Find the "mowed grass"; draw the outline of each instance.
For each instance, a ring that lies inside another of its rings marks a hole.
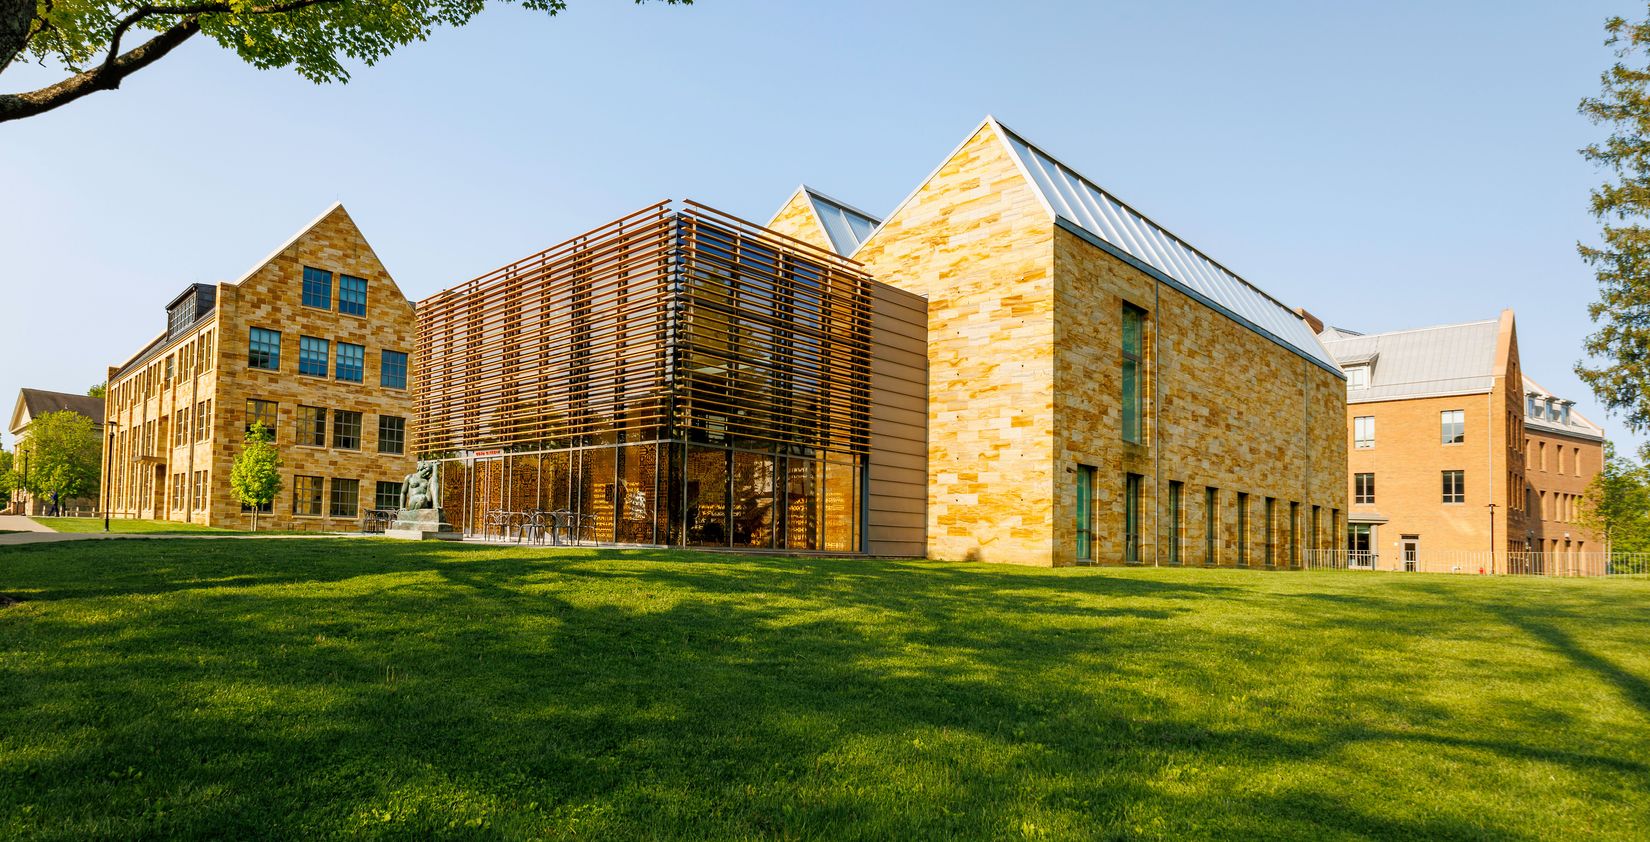
[[[500,838],[907,839],[1222,838],[1645,839],[1650,829],[1650,583],[1498,579],[1394,574],[1125,569],[1032,570],[974,564],[748,557],[616,550],[554,551],[329,539],[212,541],[181,539],[0,548],[0,592],[22,600],[0,612],[0,836],[32,838]]]

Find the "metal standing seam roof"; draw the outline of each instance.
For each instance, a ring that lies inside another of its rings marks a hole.
[[[1589,420],[1571,405],[1568,425],[1564,421],[1529,415],[1527,401],[1525,407],[1525,419],[1527,427],[1602,440],[1606,437],[1603,428]],[[1558,397],[1525,375],[1523,379],[1523,386],[1526,396],[1532,393],[1542,398],[1549,396]]]
[[[1307,323],[1290,308],[1196,249],[989,116],[986,123],[995,126],[1051,214],[1089,235],[1121,251],[1165,277],[1171,283],[1339,375],[1340,369]]]
[[[861,210],[832,198],[804,184],[801,189],[810,201],[812,207],[822,224],[833,248],[839,256],[847,257],[854,253],[875,228],[880,224],[880,220]]]
[[[1344,365],[1370,363],[1369,387],[1348,390],[1348,403],[1489,392],[1494,386],[1499,320],[1489,320],[1364,335],[1352,334],[1330,328],[1318,336],[1326,350]]]

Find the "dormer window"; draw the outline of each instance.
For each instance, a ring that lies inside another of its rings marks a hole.
[[[1552,397],[1545,398],[1545,419],[1551,421],[1558,419],[1558,414],[1556,406],[1557,399]]]
[[[1347,378],[1347,386],[1348,390],[1368,388],[1369,383],[1369,365],[1364,365],[1346,367],[1345,371]]]

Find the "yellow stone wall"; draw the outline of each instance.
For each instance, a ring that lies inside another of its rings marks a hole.
[[[765,227],[773,231],[799,240],[826,251],[835,253],[827,233],[805,190],[800,187],[769,222]]]
[[[213,370],[122,412],[170,420],[176,408],[189,401],[181,391],[193,387],[200,399],[213,399],[213,421],[210,441],[162,453],[165,475],[185,471],[192,450],[195,470],[209,470],[209,498],[204,511],[175,512],[169,504],[113,511],[126,516],[181,519],[223,527],[245,528],[252,522],[232,493],[228,478],[247,423],[246,400],[253,398],[277,402],[276,442],[282,458],[282,487],[269,514],[259,517],[259,528],[354,529],[359,519],[329,516],[332,478],[360,480],[359,509],[373,508],[377,481],[399,482],[413,470],[412,439],[413,408],[410,387],[414,372],[409,369],[407,390],[380,386],[381,350],[407,352],[410,368],[415,366],[415,312],[342,206],[336,206],[239,283],[218,284],[215,316],[194,331],[212,330],[216,338]],[[247,365],[248,340],[252,326],[282,332],[279,371],[256,370]],[[326,448],[296,445],[298,406],[320,406],[329,410]],[[305,265],[334,273],[331,310],[302,306],[302,276]],[[322,517],[294,516],[294,476],[325,477]],[[342,315],[336,309],[340,273],[363,278],[368,282],[367,316]],[[298,375],[299,338],[306,335],[330,340],[326,377]],[[333,409],[363,413],[359,450],[332,448]],[[339,381],[335,376],[339,341],[366,346],[363,383]],[[378,420],[381,415],[400,416],[407,421],[407,445],[403,454],[378,453]]]

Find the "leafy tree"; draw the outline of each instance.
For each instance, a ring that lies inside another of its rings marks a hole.
[[[20,486],[36,497],[49,498],[55,494],[59,501],[95,495],[99,487],[102,454],[100,436],[92,419],[71,410],[43,414],[32,419],[18,445],[15,461],[25,463],[27,470],[20,477]]]
[[[1576,523],[1603,538],[1612,553],[1650,552],[1650,470],[1628,458],[1618,455],[1613,444],[1606,442],[1603,469],[1595,476],[1582,496],[1576,511]]]
[[[313,82],[348,81],[345,58],[373,65],[398,47],[426,39],[438,25],[463,26],[486,6],[486,0],[403,0],[394,3],[359,0],[181,0],[154,3],[126,0],[0,0],[0,73],[26,57],[63,66],[68,78],[38,90],[0,95],[0,122],[25,118],[55,109],[94,92],[117,89],[127,77],[155,62],[198,34],[206,36],[259,69],[290,67]],[[567,0],[504,0],[554,16],[565,9]],[[684,5],[692,0],[663,0]]]
[[[86,395],[94,398],[106,398],[107,386],[106,382],[100,382],[88,388]]]
[[[0,510],[9,504],[13,492],[16,486],[16,478],[13,472],[14,462],[13,454],[4,450],[3,446],[0,446]]]
[[[273,433],[261,422],[256,422],[246,433],[242,450],[237,455],[232,465],[230,479],[232,490],[239,501],[252,508],[253,519],[252,530],[257,531],[258,514],[262,507],[270,505],[281,488],[279,471],[281,464],[278,450],[273,443]]]
[[[1650,429],[1650,229],[1643,224],[1650,211],[1650,75],[1650,20],[1629,21],[1617,16],[1606,21],[1606,45],[1613,48],[1618,60],[1601,75],[1601,94],[1581,100],[1579,112],[1610,131],[1607,139],[1579,150],[1584,158],[1608,172],[1608,180],[1591,192],[1590,211],[1602,223],[1602,243],[1596,246],[1578,242],[1579,255],[1593,268],[1600,288],[1599,299],[1588,308],[1597,330],[1584,341],[1586,354],[1603,363],[1595,368],[1581,361],[1574,369],[1610,411],[1620,411],[1631,429]]]

